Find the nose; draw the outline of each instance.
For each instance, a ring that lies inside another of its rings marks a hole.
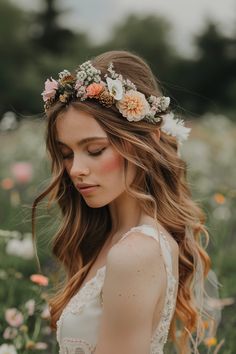
[[[82,159],[75,155],[73,161],[70,171],[70,174],[71,178],[75,179],[79,177],[80,176],[88,175],[89,173],[89,169],[85,162],[82,161]]]

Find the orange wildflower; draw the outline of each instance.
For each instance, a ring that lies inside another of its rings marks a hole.
[[[92,84],[91,84],[86,88],[87,96],[91,98],[96,97],[98,97],[101,92],[103,91],[104,87],[105,86],[99,83],[94,83]]]
[[[43,286],[47,286],[48,284],[48,278],[40,274],[32,274],[30,277],[31,281],[39,285]]]
[[[217,343],[217,339],[214,337],[209,337],[205,339],[204,342],[207,347],[211,347],[216,345]]]
[[[216,193],[215,195],[214,193],[214,199],[217,204],[223,204],[225,203],[225,199],[224,195],[220,193]]]
[[[8,177],[9,178],[4,178],[1,182],[2,189],[7,190],[9,190],[13,188],[14,187],[14,183],[13,179],[12,179]]]

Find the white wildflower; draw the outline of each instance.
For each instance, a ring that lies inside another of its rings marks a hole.
[[[17,354],[17,353],[16,349],[14,345],[2,344],[0,347],[0,354]]]
[[[13,239],[8,241],[7,245],[6,246],[6,253],[10,255],[14,255],[20,257],[24,259],[32,259],[34,256],[34,252],[33,243],[31,239],[27,237],[22,240]]]
[[[63,70],[63,71],[59,73],[59,78],[62,79],[65,77],[69,76],[72,74],[67,70]]]
[[[81,70],[82,71],[78,71],[76,75],[77,80],[83,82],[87,77],[87,75],[85,71]]]
[[[163,96],[161,97],[160,98],[160,107],[162,111],[165,111],[168,107],[170,103],[170,97],[167,97]]]
[[[111,95],[118,101],[122,99],[123,95],[123,89],[122,82],[120,80],[116,79],[114,80],[108,77],[107,76],[106,80],[108,87],[108,89]]]
[[[177,142],[182,143],[183,140],[187,140],[189,133],[191,130],[191,128],[188,128],[184,126],[184,121],[179,119],[174,119],[174,113],[172,112],[169,113],[164,115],[162,115],[163,121],[163,123],[161,127],[161,130],[165,132],[166,134],[174,136],[179,141]]]
[[[28,300],[25,304],[25,306],[28,311],[28,315],[31,316],[34,314],[35,310],[35,300],[33,299]]]

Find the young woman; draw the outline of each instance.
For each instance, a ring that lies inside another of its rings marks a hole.
[[[53,240],[53,252],[67,274],[59,291],[49,300],[52,328],[57,330],[57,338],[61,354],[161,354],[168,337],[176,343],[180,354],[190,353],[190,343],[202,333],[200,301],[195,298],[194,283],[196,276],[203,281],[208,271],[210,263],[209,257],[200,244],[201,236],[208,237],[204,224],[204,214],[192,199],[186,179],[186,164],[180,157],[179,146],[188,136],[190,129],[185,127],[182,120],[176,119],[170,107],[170,98],[162,95],[160,85],[143,59],[127,51],[110,51],[80,65],[74,75],[65,70],[59,74],[58,80],[52,79],[46,81],[43,94],[47,123],[46,145],[52,160],[52,183],[35,201],[33,207],[33,226],[36,206],[41,199],[49,195],[50,201],[58,203],[61,211],[61,226]]]

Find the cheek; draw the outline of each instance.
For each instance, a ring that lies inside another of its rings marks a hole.
[[[101,162],[99,168],[99,169],[102,174],[106,174],[114,172],[121,170],[122,172],[123,164],[123,157],[117,154],[111,154],[110,156],[106,156]]]

